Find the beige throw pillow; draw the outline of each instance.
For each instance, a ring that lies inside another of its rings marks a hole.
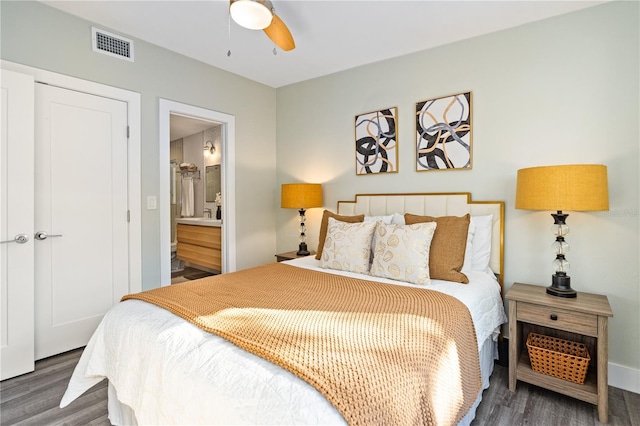
[[[382,277],[415,284],[426,285],[430,283],[429,254],[431,243],[437,226],[436,222],[430,222],[408,225],[384,224],[379,222],[375,232],[376,247],[370,273],[375,276]]]
[[[464,283],[468,283],[468,279],[466,275],[460,272],[463,265],[469,225],[470,221],[470,215],[468,214],[462,217],[450,216],[441,217],[421,216],[405,213],[405,220],[407,224],[411,224],[427,222],[436,222],[437,226],[430,249],[429,260],[430,275],[432,279],[436,279]]]
[[[348,216],[338,215],[327,210],[324,210],[319,233],[319,240],[316,257],[315,258],[320,261],[322,255],[324,244],[326,237],[328,225],[328,219],[331,217],[339,221],[343,222],[352,223],[363,222],[364,218],[364,214],[360,215],[352,216]]]
[[[369,272],[369,264],[371,244],[373,233],[376,227],[376,222],[368,222],[350,223],[338,221],[333,218],[329,218],[327,232],[321,259],[319,265],[323,268],[353,272],[365,274]]]

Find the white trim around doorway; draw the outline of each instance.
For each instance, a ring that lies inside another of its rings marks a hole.
[[[235,186],[234,172],[235,168],[235,116],[165,99],[159,99],[159,175],[160,179],[159,192],[160,224],[160,274],[161,286],[171,285],[171,234],[170,211],[170,114],[176,114],[217,123],[222,125],[222,164],[221,183],[224,202],[222,206],[222,215],[223,219],[222,230],[222,273],[232,272],[236,270],[236,257]]]

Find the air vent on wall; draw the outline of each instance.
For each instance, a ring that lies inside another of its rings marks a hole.
[[[133,42],[130,40],[94,27],[92,27],[92,50],[104,54],[133,62]]]

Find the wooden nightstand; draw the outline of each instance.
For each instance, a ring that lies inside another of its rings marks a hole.
[[[518,380],[542,387],[597,405],[600,423],[608,423],[608,318],[613,316],[608,300],[606,296],[579,292],[576,298],[565,298],[547,295],[545,287],[516,283],[509,290],[505,296],[509,303],[509,390],[515,391]],[[586,344],[591,358],[585,384],[579,384],[536,372],[531,369],[528,353],[525,343],[529,332],[533,332]]]
[[[290,260],[300,257],[306,257],[304,256],[297,256],[297,250],[292,251],[278,254],[275,255],[278,263],[283,261]],[[309,254],[315,256],[316,252],[311,250]]]

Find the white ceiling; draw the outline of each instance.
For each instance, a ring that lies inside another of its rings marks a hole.
[[[200,132],[215,126],[220,124],[204,120],[181,115],[175,114],[170,114],[170,141],[174,141]]]
[[[276,88],[282,86],[465,39],[607,2],[568,0],[527,1],[513,0],[508,1],[346,0],[272,0],[276,12],[289,28],[296,42],[296,49],[289,52],[280,51],[274,56],[272,52],[274,46],[263,32],[244,29],[231,21],[229,38],[228,0],[188,1],[54,1],[41,2],[93,22],[104,29],[141,39],[217,67]],[[230,45],[232,55],[226,56]]]

